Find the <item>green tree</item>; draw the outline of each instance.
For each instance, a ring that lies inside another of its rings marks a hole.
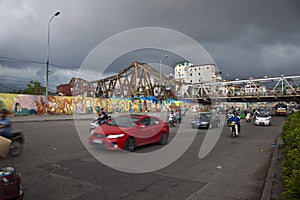
[[[45,95],[46,88],[42,86],[40,82],[31,80],[26,86],[26,87],[24,90],[20,89],[16,89],[9,92],[11,93],[18,94],[22,94],[39,95]],[[53,95],[54,94],[48,91],[49,95]]]
[[[46,88],[42,86],[40,82],[31,80],[27,85],[27,87],[23,90],[23,94],[39,95],[41,95],[45,94],[46,89],[44,89]]]

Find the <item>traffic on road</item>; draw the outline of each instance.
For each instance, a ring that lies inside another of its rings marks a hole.
[[[86,119],[71,121],[24,122],[13,124],[14,130],[22,130],[26,139],[24,150],[20,156],[11,159],[15,167],[22,176],[26,197],[31,200],[46,199],[72,199],[76,200],[83,199],[189,199],[259,199],[264,185],[264,179],[268,169],[269,160],[272,150],[272,145],[278,136],[285,117],[281,116],[272,116],[272,126],[255,126],[253,120],[250,124],[241,118],[241,130],[238,138],[232,139],[225,117],[223,119],[220,113],[220,126],[204,128],[193,128],[191,124],[195,117],[195,113],[189,113],[182,117],[182,122],[158,132],[153,139],[154,144],[135,145],[134,152],[123,153],[119,161],[126,159],[130,154],[135,155],[150,153],[157,154],[166,147],[174,145],[181,149],[183,143],[195,135],[193,141],[183,154],[168,166],[152,172],[144,173],[128,173],[102,162],[98,159],[103,153],[114,154],[119,152],[105,150],[89,143],[92,139],[90,135],[90,120]],[[214,137],[219,130],[220,135],[215,145],[205,158],[200,159],[198,154],[208,136]],[[139,115],[136,125],[132,124],[136,130],[142,129],[143,134],[147,128],[148,123],[141,123],[142,119]],[[162,125],[160,129],[167,126],[161,121],[166,121],[167,116],[162,120],[152,118],[145,120],[156,125]],[[111,139],[107,131],[112,131],[107,123],[107,130],[103,131],[106,139]],[[160,163],[166,160],[151,160],[153,164]],[[165,142],[167,138],[167,143],[162,146],[155,143]],[[113,137],[121,137],[119,133],[115,132]],[[164,132],[168,134],[168,138],[162,137]],[[132,163],[137,166],[143,163]],[[84,129],[86,133],[78,133]],[[124,121],[118,120],[118,124]],[[98,152],[94,156],[93,152]],[[115,124],[112,120],[111,125]]]

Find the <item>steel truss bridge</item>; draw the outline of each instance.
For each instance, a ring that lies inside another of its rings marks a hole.
[[[114,75],[90,82],[82,79],[72,78],[72,85],[77,87],[73,87],[73,92],[79,94],[79,93],[83,94],[82,87],[88,85],[89,87],[89,91],[94,91],[93,95],[100,98],[115,97],[131,98],[137,96],[155,96],[159,99],[175,98],[176,99],[194,99],[200,102],[222,101],[245,102],[283,101],[293,101],[300,102],[300,75],[290,76],[286,76],[282,75],[277,77],[251,78],[243,80],[227,81],[193,84],[189,84],[176,81],[171,77],[167,77],[151,66],[145,63],[135,62]]]
[[[191,98],[195,98],[202,102],[218,101],[249,102],[261,102],[284,101],[293,101],[300,102],[300,75],[290,76],[284,76],[282,75],[278,77],[252,78],[242,80],[228,81],[209,83],[205,83],[194,85],[190,85],[187,94],[189,94]]]

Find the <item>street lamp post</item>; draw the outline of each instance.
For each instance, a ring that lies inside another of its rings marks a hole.
[[[160,98],[162,94],[162,61],[163,59],[168,57],[168,55],[163,55],[165,56],[161,59],[160,60],[160,64],[159,62],[160,68]]]
[[[60,13],[61,12],[56,12],[50,19],[48,23],[48,39],[47,54],[46,69],[46,93],[45,97],[46,109],[46,115],[48,115],[48,81],[49,65],[49,56],[50,40],[50,24],[54,17],[58,16]]]

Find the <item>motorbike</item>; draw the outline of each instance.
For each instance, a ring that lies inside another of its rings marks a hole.
[[[251,114],[249,113],[248,112],[245,118],[246,122],[251,122],[252,118]]]
[[[255,121],[256,118],[259,113],[260,112],[256,111],[253,113],[253,118]]]
[[[168,122],[169,126],[175,127],[176,122],[176,118],[173,116],[169,116],[168,118]]]
[[[230,124],[230,128],[231,136],[232,138],[237,137],[238,137],[239,131],[238,123],[234,122],[231,122]]]
[[[6,138],[11,140],[12,141],[9,149],[9,155],[13,157],[15,157],[21,154],[23,150],[24,138],[24,136],[22,132],[15,132],[10,135],[11,136],[6,137]]]
[[[91,123],[90,121],[90,128],[93,129],[94,129],[100,126],[99,119],[98,118],[94,119]]]
[[[22,183],[21,176],[17,173],[14,167],[4,167],[0,169],[0,199],[7,200],[21,200],[23,199],[25,194],[24,189]]]
[[[100,123],[101,120],[98,118],[94,119],[91,123],[90,121],[90,129],[94,129],[100,126],[110,120],[111,120],[111,116],[108,116],[107,119],[104,120]]]
[[[176,119],[177,123],[181,123],[182,119],[181,113],[180,115],[179,113],[176,115]]]

